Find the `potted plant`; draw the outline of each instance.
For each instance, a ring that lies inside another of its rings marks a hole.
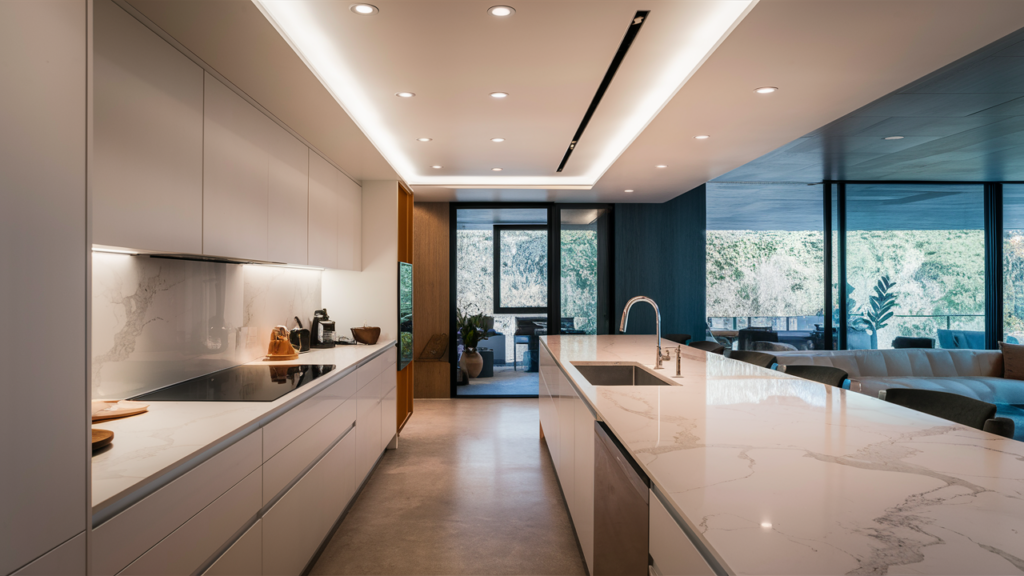
[[[476,351],[480,342],[495,334],[493,327],[494,318],[481,313],[469,314],[461,310],[457,310],[457,327],[459,336],[464,348],[460,364],[467,372],[470,378],[478,377],[483,368],[483,357]]]

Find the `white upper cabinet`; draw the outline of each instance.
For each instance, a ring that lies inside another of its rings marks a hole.
[[[343,177],[338,170],[310,149],[309,153],[308,252],[308,265],[329,268],[338,268],[338,195],[336,191],[339,177]]]
[[[94,85],[94,105],[93,242],[98,244],[168,252],[202,253],[203,216],[203,70],[166,42],[109,0],[95,2]]]
[[[338,214],[337,218],[338,256],[337,268],[347,270],[360,271],[362,267],[361,262],[361,248],[362,194],[361,187],[345,175],[337,171],[337,180]]]
[[[269,172],[268,134],[273,124],[271,120],[230,89],[207,73],[205,84],[204,148],[203,154],[204,182],[203,254],[257,260],[268,260],[269,197]]]
[[[269,209],[268,260],[296,264],[307,264],[308,189],[309,185],[308,148],[288,132],[276,124],[271,124],[269,128]]]

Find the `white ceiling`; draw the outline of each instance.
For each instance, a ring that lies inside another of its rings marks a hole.
[[[620,1],[585,2],[541,0],[516,0],[514,16],[494,17],[479,0],[435,2],[375,0],[379,13],[367,17],[349,10],[353,3],[312,0],[254,0],[409,185],[591,187],[746,11],[752,0]],[[562,174],[555,171],[637,11],[651,9],[618,73]],[[488,95],[499,90],[510,95],[500,101]],[[400,90],[416,93],[414,98],[395,97]],[[490,141],[495,136],[507,139],[498,145]]]
[[[364,102],[345,105],[362,111],[352,119],[330,93],[249,0],[127,0],[311,142],[357,179],[393,178],[396,172],[413,186],[418,200],[662,202],[742,165],[1024,26],[1024,2],[1017,0],[760,0],[633,142],[612,163],[610,149],[621,148],[624,119],[655,112],[648,98],[662,73],[681,74],[669,61],[680,44],[704,33],[695,53],[704,54],[722,34],[722,26],[693,27],[714,7],[746,5],[742,0],[651,0],[644,2],[608,0],[502,0],[518,10],[508,19],[492,18],[481,1],[376,0],[381,13],[363,18],[347,10],[351,3],[302,0],[269,3],[310,9],[319,24],[304,37],[305,52],[328,54],[322,62],[343,62]],[[652,12],[560,179],[555,171],[633,15],[640,8]],[[597,182],[591,190],[495,188],[498,176],[533,185]],[[753,94],[754,87],[776,85],[781,91],[765,96]],[[502,102],[486,96],[495,90],[511,94]],[[415,99],[396,98],[397,91],[416,92]],[[711,134],[709,141],[693,140],[696,134]],[[492,137],[505,137],[504,144],[490,143]],[[415,142],[420,136],[434,138],[430,143]]]

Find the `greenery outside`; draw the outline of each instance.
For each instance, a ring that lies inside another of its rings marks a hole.
[[[888,348],[895,336],[920,336],[936,338],[938,329],[950,328],[965,330],[984,330],[984,233],[980,230],[900,230],[896,231],[849,231],[847,238],[847,271],[852,291],[851,326],[872,312],[870,300],[880,279],[887,277],[894,285],[892,289],[897,301],[890,311],[894,314],[876,334],[878,347]],[[742,231],[708,230],[707,235],[707,313],[709,317],[823,316],[823,234],[819,231]],[[1018,277],[1016,286],[1021,286],[1020,295],[1008,290],[1008,323],[1020,332],[1024,324],[1020,319],[1024,316],[1024,233],[1019,233],[1006,243],[1015,247],[1006,251],[1008,284]]]

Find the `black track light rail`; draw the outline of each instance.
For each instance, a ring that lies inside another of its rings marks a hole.
[[[650,11],[642,10],[636,12],[619,47],[580,124],[561,162],[556,171],[561,173],[569,159],[610,84],[630,47],[648,16]]]

